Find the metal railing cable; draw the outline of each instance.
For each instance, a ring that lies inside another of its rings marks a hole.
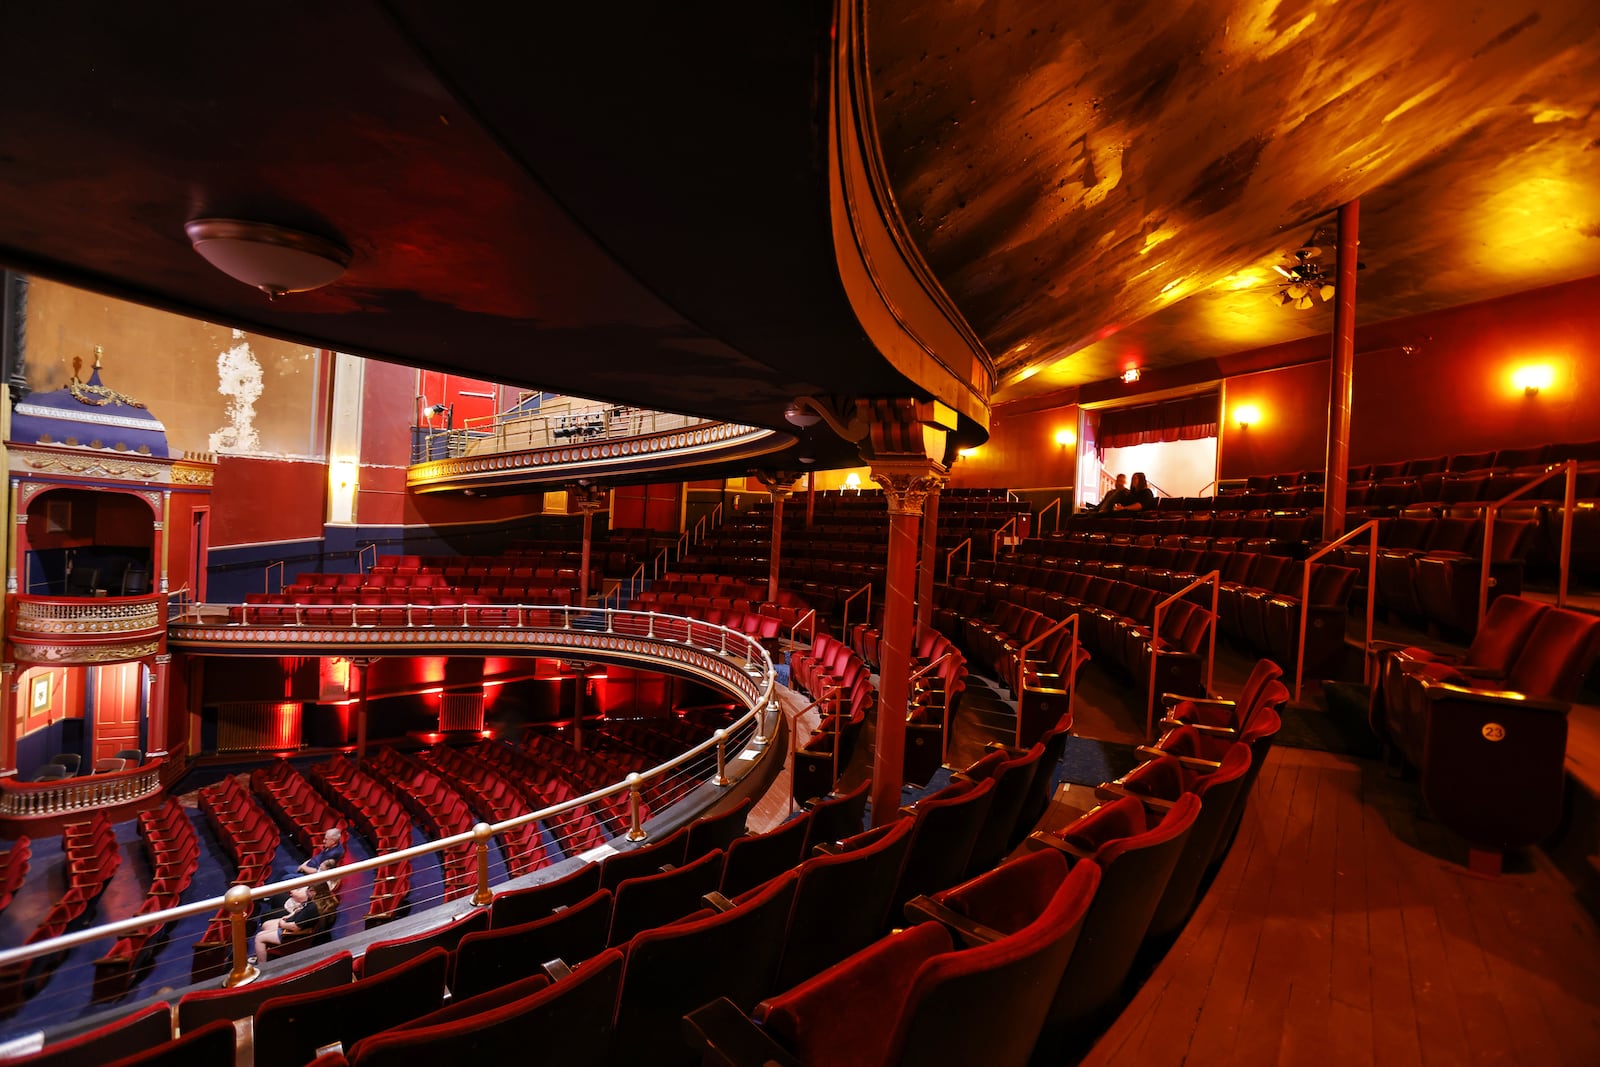
[[[472,898],[482,904],[493,898],[495,883],[490,879],[489,841],[532,825],[572,856],[580,838],[568,832],[569,814],[583,810],[607,810],[610,829],[600,844],[622,837],[632,841],[645,840],[647,812],[668,807],[704,784],[718,789],[728,783],[727,767],[742,759],[753,767],[768,743],[767,717],[777,714],[774,671],[768,653],[741,633],[730,632],[721,643],[740,645],[752,667],[759,663],[759,686],[751,693],[736,693],[748,708],[726,727],[675,756],[643,770],[630,771],[620,780],[498,822],[476,822],[472,828],[420,844],[343,864],[336,870],[340,882],[368,872],[389,871],[469,846],[477,859]],[[227,984],[239,984],[255,976],[241,949],[246,922],[258,901],[331,879],[327,871],[255,886],[233,885],[226,894],[126,918],[0,951],[0,974],[33,960],[58,956],[73,948],[150,929],[158,936],[169,924],[191,917],[228,913],[234,960]],[[438,897],[411,898],[411,911],[462,897],[445,881]],[[355,910],[358,902],[340,903],[341,913]],[[546,857],[549,863],[567,857]]]

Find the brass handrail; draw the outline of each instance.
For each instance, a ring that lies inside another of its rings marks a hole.
[[[327,879],[327,872],[319,872],[257,887],[235,885],[228,891],[233,897],[219,896],[147,914],[142,914],[32,944],[0,950],[0,970],[15,963],[60,953],[83,944],[145,929],[163,927],[172,922],[193,916],[215,914],[220,908],[229,908],[239,931],[251,909],[241,905],[286,893]],[[547,819],[626,791],[631,792],[642,782],[665,775],[723,743],[715,735],[670,760],[593,792],[488,826],[488,834],[477,828],[424,844],[340,865],[341,877],[428,855]],[[724,729],[728,734],[753,722],[760,737],[764,716],[777,711],[774,676],[766,653],[756,644],[755,649],[766,661],[765,684],[745,714]],[[489,890],[479,881],[479,898]],[[750,744],[760,744],[754,736]]]
[[[270,587],[270,575],[275,567],[279,573],[279,593],[283,590],[285,584],[285,577],[286,561],[280,560],[266,565],[263,574],[263,592],[268,593],[273,592]]]
[[[991,534],[991,559],[998,560],[1000,539],[1009,528],[1015,534],[1016,522],[1016,517],[1012,516]]]
[[[1484,514],[1484,542],[1478,596],[1477,621],[1481,623],[1487,611],[1491,572],[1494,524],[1503,506],[1559,474],[1565,474],[1565,488],[1563,496],[1563,524],[1559,563],[1557,607],[1565,607],[1567,602],[1573,517],[1576,501],[1577,460],[1569,459],[1549,469],[1543,474],[1500,499],[1486,506]]]
[[[378,556],[378,547],[376,542],[369,542],[358,550],[357,573],[367,573],[377,564]],[[371,564],[366,563],[367,555],[371,551]]]
[[[970,575],[971,553],[971,538],[968,537],[946,553],[946,582],[952,577],[953,563],[953,556],[965,550],[964,568],[963,575]]]
[[[1061,498],[1057,497],[1038,512],[1038,527],[1042,531],[1045,515],[1054,509],[1055,515],[1054,532],[1059,533],[1060,531],[1063,507]]]
[[[941,763],[947,762],[950,739],[949,706],[950,696],[949,689],[943,688],[941,692]],[[913,672],[908,679],[908,692],[914,690],[917,683],[958,653],[950,650]]]
[[[1071,714],[1074,708],[1075,694],[1076,659],[1080,645],[1079,634],[1079,612],[1074,612],[1040,635],[1020,648],[1017,655],[1019,712],[1017,726],[1016,744],[1021,748],[1022,738],[1021,694],[1027,689],[1027,652],[1067,626],[1072,628],[1072,644],[1067,663],[1067,714]]]
[[[659,579],[664,574],[668,565],[668,549],[664,545],[655,556],[652,561],[652,578]]]
[[[1370,685],[1371,655],[1376,592],[1375,581],[1375,567],[1379,520],[1371,519],[1309,555],[1305,561],[1302,577],[1301,604],[1297,651],[1294,701],[1300,702],[1303,681],[1309,593],[1312,563],[1334,549],[1352,540],[1365,532],[1369,533],[1366,623],[1363,645],[1363,682]]]
[[[847,640],[849,636],[849,625],[850,605],[859,597],[865,593],[867,599],[865,617],[869,625],[871,620],[871,582],[865,584],[847,597],[842,607],[841,631]]]
[[[1213,570],[1195,579],[1157,604],[1153,613],[1150,637],[1152,645],[1152,661],[1147,687],[1147,743],[1154,741],[1155,711],[1157,700],[1157,672],[1155,668],[1160,648],[1160,628],[1164,613],[1169,606],[1203,585],[1211,585],[1211,618],[1208,624],[1208,648],[1204,686],[1208,693],[1212,691],[1220,582],[1220,571]]]
[[[807,636],[809,644],[815,644],[815,633],[816,613],[815,609],[809,609],[790,626],[790,637],[791,643],[797,643],[796,636],[802,625],[809,624]]]

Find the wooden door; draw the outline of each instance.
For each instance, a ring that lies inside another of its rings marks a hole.
[[[96,672],[95,686],[94,731],[92,758],[96,760],[113,756],[120,750],[140,748],[141,701],[140,696],[143,671],[140,663],[134,662],[93,668]]]

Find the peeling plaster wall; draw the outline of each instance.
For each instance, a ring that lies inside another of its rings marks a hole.
[[[166,426],[172,454],[208,451],[265,458],[324,459],[322,386],[325,354],[318,350],[191,319],[30,277],[25,342],[26,373],[30,389],[41,392],[62,387],[71,375],[74,356],[83,358],[83,377],[88,376],[96,344],[104,349],[103,379],[112,387],[143,402]]]

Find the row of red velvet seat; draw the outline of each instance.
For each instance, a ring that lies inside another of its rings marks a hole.
[[[310,768],[309,779],[320,794],[348,817],[366,838],[377,854],[393,853],[412,845],[412,821],[397,797],[375,778],[363,772],[341,754]],[[368,926],[394,919],[402,910],[409,896],[412,878],[411,860],[399,860],[374,869],[371,895],[365,920]]]
[[[1600,617],[1509,595],[1495,599],[1469,649],[1461,656],[1441,656],[1421,648],[1385,647],[1371,709],[1372,729],[1419,772],[1423,797],[1435,817],[1463,836],[1493,870],[1499,868],[1500,854],[1542,841],[1556,830],[1564,809],[1568,709],[1600,648]]]
[[[428,766],[385,745],[370,753],[365,765],[373,775],[394,793],[422,826],[429,836],[435,840],[471,831],[478,820],[461,795]],[[473,847],[470,842],[454,846],[439,853],[444,880],[443,899],[447,901],[469,895],[476,887],[476,868]]]
[[[24,883],[30,868],[32,852],[31,841],[26,834],[19,836],[0,860],[0,912],[4,911]]]
[[[448,746],[435,746],[418,753],[417,758],[428,764],[472,806],[486,821],[500,823],[536,810],[536,805],[511,780],[487,763],[473,759]],[[528,823],[498,835],[510,877],[519,877],[546,866],[550,862],[538,824]]]
[[[139,813],[137,825],[147,853],[153,878],[136,914],[146,915],[176,907],[181,903],[181,895],[197,874],[199,853],[198,837],[182,806],[175,798],[167,797],[159,808]],[[96,1001],[115,999],[128,991],[144,954],[161,929],[151,926],[120,936],[102,957],[95,960],[92,999]]]
[[[981,589],[989,606],[1006,596],[1014,585],[1094,601],[1109,591],[1088,592],[1081,575],[1106,577],[1173,594],[1213,570],[1219,572],[1218,609],[1220,630],[1246,647],[1284,663],[1295,663],[1302,612],[1306,615],[1307,671],[1326,667],[1343,647],[1343,621],[1359,574],[1354,568],[1333,564],[1311,563],[1309,606],[1300,603],[1307,563],[1274,554],[1204,551],[1166,543],[1150,544],[1073,539],[1051,543],[1057,555],[1039,556],[1021,552],[1010,562],[975,564],[971,575],[954,578],[952,587]],[[1196,603],[1209,603],[1209,594],[1202,587],[1189,595]],[[1027,605],[1039,609],[1037,593],[1024,598]],[[959,614],[971,614],[970,605],[952,604]]]
[[[217,782],[201,788],[198,794],[199,807],[214,831],[215,837],[236,865],[236,872],[229,882],[255,887],[265,884],[271,877],[273,860],[280,841],[280,833],[274,821],[235,776],[227,775]],[[231,941],[230,916],[224,907],[215,915],[196,944],[192,972],[197,981],[221,973]]]
[[[336,825],[337,821],[326,799],[284,759],[265,766],[253,769],[250,774],[251,790],[273,816],[283,830],[287,831],[300,849],[308,855],[317,850],[325,830]]]
[[[546,755],[536,749],[524,750],[502,743],[486,743],[472,750],[473,757],[494,765],[523,785],[531,797],[537,797],[541,808],[566,803],[591,791],[563,774],[557,761],[562,757],[557,749]],[[603,846],[614,833],[604,820],[608,817],[584,803],[552,818],[546,822],[555,840],[569,857]]]
[[[1581,463],[1600,462],[1600,441],[1576,443],[1553,443],[1451,455],[1442,455],[1349,466],[1348,481],[1380,481],[1448,472],[1457,473],[1497,470],[1507,471],[1542,467],[1575,458]],[[1250,490],[1265,490],[1312,481],[1320,484],[1323,478],[1321,470],[1250,476],[1246,484]]]
[[[68,824],[63,830],[62,851],[65,858],[67,880],[61,896],[54,901],[44,917],[22,943],[26,946],[62,936],[102,892],[120,866],[120,854],[111,822],[103,811],[95,811],[87,821]],[[0,968],[0,1011],[15,1009],[49,979],[55,960],[26,960]]]

